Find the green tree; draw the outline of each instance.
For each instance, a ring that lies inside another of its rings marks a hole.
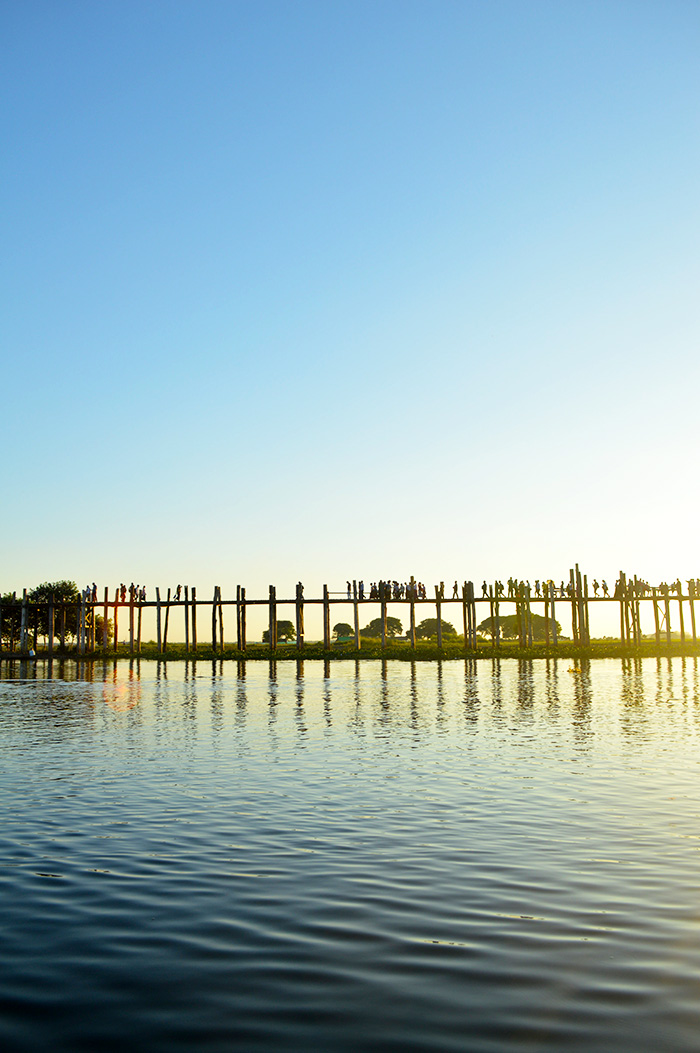
[[[296,631],[293,622],[289,620],[279,620],[276,622],[277,642],[286,642],[293,641],[296,637]],[[269,642],[269,629],[263,631],[262,640],[265,643]]]
[[[0,602],[1,632],[2,640],[10,645],[10,649],[14,650],[15,643],[18,641],[19,637],[21,621],[21,612],[19,607],[10,607],[10,605],[21,602],[13,593],[6,593],[1,597]]]
[[[52,594],[54,601],[54,631],[57,636],[60,630],[59,619],[59,605],[64,604],[70,604],[65,610],[65,634],[74,638],[77,634],[78,613],[77,608],[80,598],[79,590],[75,582],[66,580],[55,582],[46,582],[37,586],[28,593],[28,598],[32,603],[41,605],[38,612],[38,624],[39,630],[44,637],[48,637],[49,625],[49,614],[48,607]]]
[[[336,639],[336,640],[342,637],[348,637],[353,636],[354,632],[353,627],[348,623],[341,623],[336,624],[333,628],[333,633]]]
[[[503,616],[499,618],[499,624],[501,639],[518,639],[518,618],[516,614]],[[546,637],[545,630],[545,618],[541,615],[531,613],[533,641],[544,641]],[[489,616],[477,626],[477,633],[490,637],[492,633],[492,620]],[[561,636],[561,625],[556,621],[557,637]],[[550,638],[551,636],[551,622],[550,624]]]
[[[438,625],[438,618],[429,618],[423,620],[416,628],[416,637],[420,639],[428,639],[433,637],[437,637]],[[449,635],[456,635],[456,630],[452,624],[441,619],[441,629],[443,637]]]
[[[382,622],[381,618],[374,618],[367,626],[360,630],[361,635],[367,637],[381,637],[382,633]],[[395,637],[402,634],[402,623],[397,617],[387,616],[387,628],[386,632],[388,637]]]

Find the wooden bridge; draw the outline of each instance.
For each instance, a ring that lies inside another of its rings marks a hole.
[[[416,609],[426,615],[426,608],[435,610],[438,651],[443,648],[443,608],[462,608],[463,647],[467,652],[477,650],[478,607],[489,619],[491,646],[497,651],[502,642],[501,620],[506,610],[515,614],[519,646],[525,650],[533,647],[533,607],[542,609],[545,647],[558,647],[556,614],[559,607],[570,611],[574,646],[590,645],[589,611],[591,604],[619,604],[621,644],[635,647],[642,642],[640,611],[644,603],[653,605],[656,644],[671,643],[671,610],[677,608],[679,641],[686,642],[686,613],[692,642],[696,644],[695,588],[690,586],[685,596],[680,583],[650,589],[640,578],[628,578],[621,571],[614,596],[590,596],[587,578],[574,566],[564,595],[550,583],[543,583],[542,594],[533,596],[529,586],[520,584],[510,596],[492,585],[483,587],[478,596],[472,581],[463,582],[460,596],[444,597],[444,587],[435,586],[435,597],[420,599],[413,577],[402,598],[395,598],[389,585],[380,585],[379,598],[361,597],[356,581],[348,593],[332,594],[324,584],[321,598],[306,598],[299,583],[294,598],[280,598],[272,584],[266,599],[247,598],[245,587],[237,586],[235,599],[224,599],[218,585],[210,599],[197,598],[196,588],[185,586],[182,597],[176,600],[169,589],[163,598],[157,588],[155,601],[140,601],[134,591],[124,600],[118,588],[112,600],[106,587],[101,601],[85,594],[77,601],[32,603],[25,589],[22,597],[0,604],[0,657],[26,656],[37,647],[40,623],[47,642],[47,654],[53,655],[56,642],[65,653],[67,636],[75,637],[75,652],[82,655],[102,651],[117,651],[122,628],[129,655],[141,653],[143,610],[155,610],[158,654],[166,654],[171,619],[180,614],[184,623],[185,652],[196,654],[202,622],[210,616],[212,652],[224,653],[224,610],[235,608],[235,650],[243,655],[247,650],[247,614],[249,607],[266,606],[268,611],[268,646],[271,653],[277,649],[278,611],[280,607],[294,607],[297,651],[305,650],[304,615],[306,606],[322,606],[323,650],[332,649],[331,608],[352,606],[355,649],[361,650],[360,608],[379,607],[381,647],[387,648],[387,606],[409,608],[408,642],[416,650]],[[3,628],[9,618],[17,628],[17,649],[11,634],[9,649],[2,649]],[[110,617],[114,637],[110,646]]]

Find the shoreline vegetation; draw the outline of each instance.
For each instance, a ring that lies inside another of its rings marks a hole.
[[[139,652],[131,653],[127,644],[112,648],[78,652],[75,647],[53,650],[39,649],[35,652],[0,652],[0,662],[59,661],[97,662],[111,660],[138,660],[162,662],[203,661],[285,661],[321,660],[328,661],[366,660],[390,660],[427,662],[459,659],[466,660],[511,659],[524,660],[561,658],[565,659],[673,657],[700,657],[700,642],[677,639],[659,644],[652,638],[633,645],[625,644],[613,638],[594,639],[584,647],[564,638],[552,647],[538,642],[524,649],[517,641],[501,641],[497,648],[487,641],[465,650],[463,639],[455,637],[438,649],[436,643],[428,641],[417,643],[413,649],[408,641],[387,641],[386,646],[363,639],[361,650],[343,642],[326,649],[322,642],[308,642],[300,651],[295,644],[280,645],[272,651],[267,643],[248,643],[245,653],[232,645],[214,649],[210,646],[200,645],[195,652],[178,643],[169,643],[166,653],[158,650],[156,642],[143,643]]]

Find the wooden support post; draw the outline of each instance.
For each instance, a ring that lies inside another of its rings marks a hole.
[[[466,650],[469,645],[469,624],[467,602],[467,589],[466,582],[464,580],[462,590],[462,603],[463,627],[464,649]]]
[[[241,649],[241,586],[237,584],[236,589],[236,648],[239,653]]]
[[[114,651],[117,652],[118,646],[118,618],[119,596],[119,588],[117,587],[115,591],[114,612]]]
[[[652,588],[652,598],[654,618],[655,628],[655,640],[658,647],[660,644],[660,626],[657,593],[657,588]]]
[[[489,597],[490,624],[492,643],[492,648],[496,648],[495,621],[495,616],[492,590],[489,590],[488,599]]]
[[[472,648],[476,650],[477,644],[477,621],[476,606],[474,584],[471,580],[466,584],[468,585],[469,599],[469,606],[471,617],[472,643]]]
[[[79,609],[78,626],[78,652],[83,655],[85,651],[86,635],[86,606],[85,591],[81,592]]]
[[[157,625],[157,650],[158,654],[162,654],[162,636],[161,613],[161,602],[159,588],[156,586],[156,599],[157,607],[156,611]]]
[[[197,648],[197,633],[196,610],[197,601],[196,600],[196,587],[193,586],[191,593],[191,618],[192,640],[192,651],[196,656]]]
[[[525,590],[526,613],[527,623],[527,645],[530,650],[533,646],[533,636],[532,621],[530,587],[526,585]]]
[[[381,631],[381,645],[383,651],[386,647],[387,633],[387,606],[386,593],[387,587],[385,583],[380,583],[380,598],[381,604],[380,609]]]
[[[247,649],[247,628],[246,595],[246,591],[244,587],[241,587],[240,596],[241,635],[239,650],[244,653]]]
[[[626,620],[625,614],[626,600],[626,581],[624,572],[619,571],[619,591],[620,613],[621,641],[623,647],[627,643]]]
[[[501,638],[500,631],[500,604],[498,596],[495,594],[495,590],[491,590],[493,597],[493,606],[492,604],[495,632],[495,643],[496,649],[500,649]]]
[[[441,605],[441,594],[439,586],[435,585],[436,606],[437,628],[437,646],[439,653],[442,649],[442,628]]]
[[[550,611],[551,623],[552,643],[552,647],[555,648],[558,646],[558,639],[556,617],[554,587],[553,585],[549,587],[550,597]]]
[[[162,652],[165,654],[167,649],[167,642],[169,622],[169,617],[171,602],[171,589],[168,588],[165,612]]]
[[[542,590],[544,601],[544,620],[545,642],[545,647],[549,649],[550,639],[549,610],[549,587],[546,581],[542,585]]]
[[[679,622],[681,643],[685,643],[685,634],[684,619],[682,599],[682,585],[679,578],[676,583],[679,611]]]
[[[184,585],[184,623],[185,645],[185,650],[186,654],[189,653],[189,645],[190,641],[189,636],[189,589],[188,585]]]
[[[49,603],[47,615],[48,629],[48,637],[47,641],[48,647],[48,653],[49,657],[53,657],[54,645],[54,631],[55,627],[54,622],[55,618],[54,607],[54,593],[52,592],[49,598]],[[0,628],[0,640],[1,638],[1,626]]]
[[[670,645],[671,641],[670,609],[669,593],[667,585],[664,590],[664,602],[666,625],[666,634],[667,644]]]
[[[23,591],[23,596],[21,605],[20,626],[19,648],[21,653],[25,653],[28,649],[28,622],[27,591],[25,587]]]
[[[577,603],[576,586],[574,570],[570,568],[570,582],[572,627],[573,642],[576,647],[579,643],[579,637],[577,611]]]
[[[694,597],[689,588],[689,604],[691,620],[691,626],[693,644],[697,642],[696,631],[695,613],[694,606]]]
[[[109,621],[108,617],[109,605],[109,595],[108,588],[106,585],[104,589],[103,614],[102,637],[102,646],[105,653],[108,649],[109,645]]]
[[[225,645],[224,634],[223,608],[221,587],[217,585],[218,595],[218,612],[219,634],[220,655],[223,657]]]
[[[323,586],[323,644],[324,650],[329,650],[331,645],[330,618],[330,608],[328,587],[325,583]]]
[[[361,641],[359,619],[359,605],[358,594],[355,581],[354,583],[353,602],[354,634],[355,649],[360,651],[361,645]]]
[[[142,614],[143,604],[139,601],[138,607],[137,626],[137,652],[140,656],[141,653],[142,637]]]
[[[134,650],[134,602],[135,598],[134,593],[134,589],[132,588],[130,593],[129,610],[129,653],[133,658]],[[166,638],[167,636],[167,614],[166,616]]]
[[[271,652],[275,652],[277,645],[277,630],[276,607],[276,587],[273,585],[269,585],[269,648]]]
[[[304,606],[303,595],[303,586],[300,581],[296,587],[296,598],[295,602],[296,620],[297,647],[298,651],[302,651],[304,647],[305,639]]]

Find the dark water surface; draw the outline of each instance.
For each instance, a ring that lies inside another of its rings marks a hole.
[[[278,665],[153,664],[30,669],[4,665],[0,685],[0,1047],[4,1051],[376,1051],[697,1051],[700,1047],[700,705],[696,659],[627,661],[599,660],[578,668],[571,661],[332,664]]]

